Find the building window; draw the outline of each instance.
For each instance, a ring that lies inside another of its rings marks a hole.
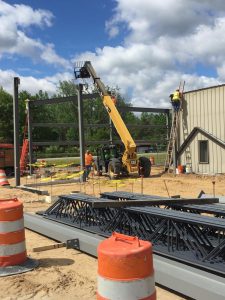
[[[199,163],[209,163],[209,152],[208,141],[206,140],[201,140],[203,141],[199,141]]]

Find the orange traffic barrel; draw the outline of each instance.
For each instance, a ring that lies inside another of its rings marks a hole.
[[[0,186],[10,185],[9,184],[9,183],[6,176],[5,171],[2,169],[0,169]]]
[[[25,242],[25,237],[23,215],[23,204],[16,199],[8,199],[6,200],[0,200],[0,267],[12,266],[23,263],[27,258]]]
[[[152,300],[156,300],[156,295],[153,264],[152,247],[151,242],[140,240],[136,237],[133,237],[117,233],[113,233],[111,237],[100,243],[98,247],[98,281],[97,300],[125,299],[133,300],[135,299]]]
[[[25,242],[24,220],[23,217],[23,204],[19,200],[15,198],[16,199],[0,199],[0,277],[18,274],[30,271],[34,269],[38,265],[38,261],[27,257]]]
[[[153,165],[155,164],[155,160],[154,156],[150,156],[149,161],[150,159],[151,165]]]
[[[180,174],[184,172],[184,167],[182,165],[178,165],[177,170],[178,168],[178,174]]]

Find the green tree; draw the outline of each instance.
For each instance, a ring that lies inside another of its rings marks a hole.
[[[5,91],[4,90],[1,86],[0,88],[0,142],[8,142],[12,143],[13,141],[13,99],[11,95]]]

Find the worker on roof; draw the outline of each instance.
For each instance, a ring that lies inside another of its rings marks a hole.
[[[85,154],[85,166],[86,180],[87,180],[89,175],[91,171],[92,164],[94,160],[92,155],[90,151],[88,149]]]
[[[182,95],[179,90],[180,89],[176,89],[176,91],[172,94],[170,94],[171,101],[174,111],[177,112],[179,111],[181,105],[181,101]]]

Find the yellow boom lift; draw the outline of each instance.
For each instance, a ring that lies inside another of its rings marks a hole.
[[[98,151],[97,155],[97,159],[95,163],[95,171],[99,173],[106,172],[112,180],[113,179],[119,177],[121,175],[133,174],[138,173],[140,176],[149,177],[151,169],[151,164],[149,159],[145,157],[140,157],[138,158],[136,150],[136,145],[113,101],[105,86],[97,75],[90,61],[87,61],[83,63],[76,66],[74,71],[76,79],[81,78],[92,78],[97,89],[98,90],[103,101],[103,105],[104,105],[124,145],[125,149],[123,154],[119,153],[115,145],[104,146]]]

